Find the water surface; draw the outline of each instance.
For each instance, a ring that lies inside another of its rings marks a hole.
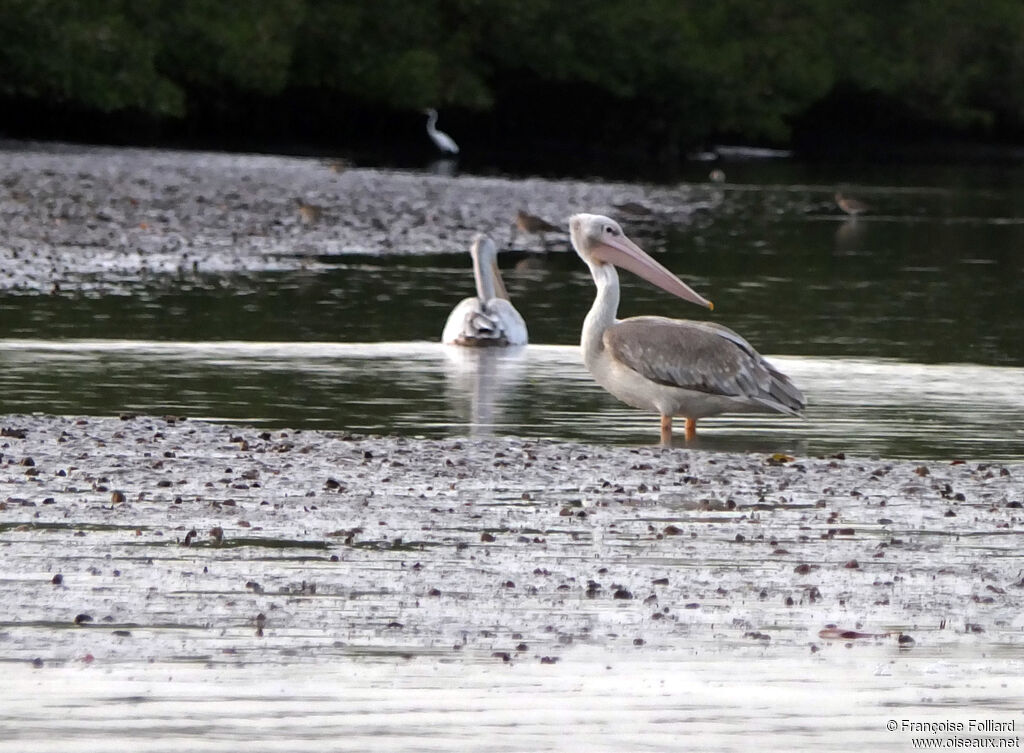
[[[277,427],[342,429],[362,433],[439,437],[503,435],[644,446],[658,441],[657,417],[623,406],[597,386],[583,366],[577,347],[532,345],[514,349],[476,350],[430,343],[276,343],[233,341],[205,343],[133,340],[8,340],[0,342],[0,403],[7,412],[168,414]],[[773,360],[805,390],[809,405],[805,419],[746,413],[703,420],[695,448],[825,455],[839,452],[882,457],[1024,460],[1024,369],[973,365],[914,364],[895,360],[785,356]]]

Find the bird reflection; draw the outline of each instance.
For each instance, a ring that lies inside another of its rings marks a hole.
[[[455,177],[457,169],[457,160],[452,158],[442,158],[431,161],[427,168],[428,172],[439,177]]]
[[[523,273],[530,273],[534,279],[545,276],[550,270],[550,266],[547,253],[530,253],[516,261],[514,267],[515,271]]]
[[[495,428],[506,423],[502,416],[513,403],[513,395],[526,376],[526,345],[501,349],[444,348],[446,385],[446,397],[450,410],[462,421],[468,425],[469,435],[475,437],[493,436]]]
[[[840,223],[836,231],[835,240],[835,247],[838,254],[851,256],[856,255],[860,252],[865,229],[864,224],[856,221],[854,217],[849,217]]]

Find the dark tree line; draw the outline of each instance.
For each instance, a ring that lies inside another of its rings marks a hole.
[[[823,124],[848,130],[914,129],[986,139],[1024,140],[1024,4],[1019,0],[343,0],[0,0],[0,96],[10,109],[41,115],[68,112],[197,130],[245,125],[322,140],[389,136],[376,127],[396,114],[436,106],[474,125],[482,140],[511,129],[527,140],[619,145],[670,154],[717,137],[783,145]]]

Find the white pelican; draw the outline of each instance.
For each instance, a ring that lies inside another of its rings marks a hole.
[[[855,198],[847,197],[842,194],[837,192],[835,198],[836,203],[840,209],[850,216],[855,217],[869,210],[868,205]]]
[[[459,154],[459,148],[452,138],[446,133],[437,129],[436,124],[439,115],[435,109],[431,108],[424,111],[428,118],[426,129],[429,136],[440,151],[452,154]]]
[[[470,252],[472,258],[477,291],[477,297],[463,299],[450,314],[442,334],[442,343],[469,346],[501,346],[526,345],[528,340],[525,322],[509,300],[497,263],[497,247],[488,236],[479,233],[474,237]]]
[[[581,345],[586,366],[600,385],[623,402],[640,409],[657,411],[661,417],[661,443],[671,444],[673,416],[684,416],[687,441],[695,437],[697,419],[725,412],[777,412],[798,416],[805,405],[804,397],[791,381],[767,362],[741,336],[726,327],[710,322],[677,320],[656,316],[642,316],[616,320],[619,297],[619,281],[615,266],[629,270],[670,293],[711,309],[712,305],[625,236],[620,226],[608,217],[590,214],[576,214],[570,218],[571,241],[578,254],[589,266],[598,292],[582,328]]]

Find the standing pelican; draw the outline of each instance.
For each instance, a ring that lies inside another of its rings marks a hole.
[[[474,237],[470,252],[472,259],[478,297],[466,298],[457,305],[448,318],[442,334],[442,343],[469,346],[488,346],[525,345],[528,339],[525,322],[510,301],[497,264],[497,247],[488,236],[479,233]]]
[[[661,443],[671,444],[673,416],[684,416],[687,441],[695,437],[697,419],[725,412],[778,412],[797,416],[806,404],[803,396],[790,380],[767,362],[740,335],[716,323],[643,316],[618,321],[619,281],[615,266],[629,270],[670,293],[710,309],[714,306],[627,238],[618,223],[601,215],[577,214],[570,218],[570,233],[573,246],[590,269],[597,288],[596,299],[585,320],[580,340],[585,364],[600,385],[623,402],[640,409],[657,411],[661,417]]]
[[[446,133],[437,129],[436,124],[438,117],[437,110],[430,108],[424,111],[428,118],[426,129],[429,136],[440,151],[452,154],[459,154],[459,148],[452,138]]]

